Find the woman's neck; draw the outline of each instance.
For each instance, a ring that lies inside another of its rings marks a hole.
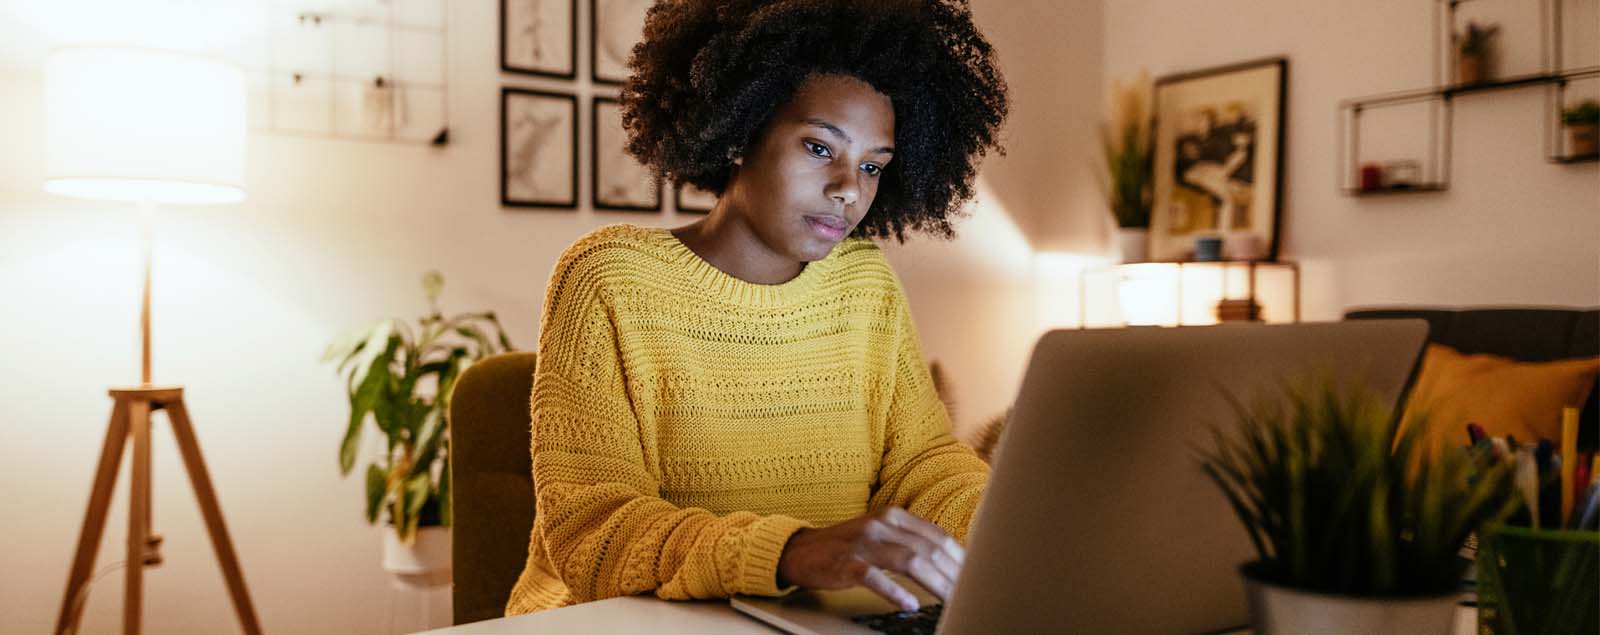
[[[733,277],[753,284],[774,285],[793,280],[803,269],[806,263],[793,260],[774,251],[766,245],[741,216],[728,207],[729,201],[725,198],[718,201],[717,205],[705,219],[671,230],[672,234],[699,257],[719,270]]]

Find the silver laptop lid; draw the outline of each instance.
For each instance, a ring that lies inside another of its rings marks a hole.
[[[1221,389],[1247,399],[1286,380],[1333,371],[1341,378],[1362,379],[1381,397],[1395,404],[1425,342],[1427,327],[1423,320],[1365,320],[1325,324],[1239,325],[1173,329],[1155,328],[1049,332],[1036,345],[1011,419],[997,449],[993,474],[970,535],[966,564],[941,623],[941,633],[1204,633],[1246,624],[1247,606],[1237,566],[1257,556],[1222,495],[1200,470],[1196,451],[1208,440],[1208,423],[1231,425],[1234,417]]]

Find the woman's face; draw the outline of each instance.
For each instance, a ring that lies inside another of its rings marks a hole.
[[[769,250],[796,262],[823,260],[839,242],[852,232],[871,207],[883,171],[893,157],[894,113],[890,99],[858,79],[841,75],[813,75],[802,82],[791,101],[779,108],[746,154],[735,161],[736,166],[724,196],[730,212],[738,215]]]

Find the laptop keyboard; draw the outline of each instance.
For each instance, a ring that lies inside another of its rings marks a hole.
[[[933,635],[943,608],[943,604],[931,604],[914,611],[903,611],[852,617],[852,621],[877,631],[891,635]]]

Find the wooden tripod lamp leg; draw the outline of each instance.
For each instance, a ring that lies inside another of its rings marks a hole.
[[[130,476],[129,521],[127,539],[127,563],[125,579],[124,630],[125,635],[137,635],[141,632],[142,576],[148,528],[145,524],[149,506],[151,469],[150,424],[151,402],[136,399],[130,406],[130,427],[129,434],[133,444],[133,453]]]
[[[125,400],[117,399],[111,414],[76,551],[54,633],[75,632],[82,614],[82,606],[79,602],[79,597],[88,583],[94,566],[100,541],[103,535],[109,504],[117,479],[128,431],[128,405]]]
[[[230,538],[184,403],[181,398],[165,405],[172,429],[200,506],[214,549],[223,571],[235,608],[245,632],[249,635],[260,635],[260,627]]]

